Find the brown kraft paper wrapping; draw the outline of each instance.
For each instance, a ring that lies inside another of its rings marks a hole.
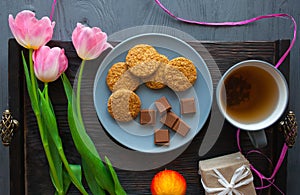
[[[227,155],[210,159],[199,161],[199,174],[201,175],[202,183],[207,195],[218,194],[238,194],[251,195],[256,194],[255,188],[253,182],[253,176],[250,170],[249,165],[249,161],[239,152]],[[240,174],[241,179],[237,179],[233,184],[230,184],[232,179],[235,174],[235,177]],[[222,177],[226,180],[223,186],[218,180],[223,180],[219,178]],[[226,181],[228,182],[226,186]]]

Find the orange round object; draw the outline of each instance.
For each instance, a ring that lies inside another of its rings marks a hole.
[[[172,170],[163,170],[156,174],[153,179],[151,185],[151,189],[152,195],[185,195],[186,193],[186,183],[185,179],[181,174],[176,171]]]

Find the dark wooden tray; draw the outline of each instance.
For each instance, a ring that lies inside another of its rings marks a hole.
[[[9,104],[15,118],[19,120],[20,126],[16,133],[10,148],[10,192],[12,195],[19,194],[53,194],[53,188],[49,176],[49,172],[47,163],[41,143],[35,119],[26,90],[20,52],[23,48],[18,45],[14,39],[9,41]],[[205,156],[199,157],[198,153],[199,147],[202,142],[205,135],[208,124],[207,123],[194,139],[189,147],[178,157],[173,161],[155,170],[134,172],[116,169],[122,185],[128,194],[150,194],[150,186],[152,177],[159,171],[165,169],[173,169],[179,171],[187,179],[187,194],[204,194],[198,173],[198,161],[209,158],[227,154],[238,151],[235,135],[236,135],[236,128],[225,122],[223,126],[222,131],[216,143],[213,147]],[[208,54],[212,56],[222,74],[232,65],[240,61],[250,59],[257,59],[266,61],[274,64],[278,59],[286,50],[289,44],[289,40],[281,40],[279,41],[269,42],[265,41],[259,42],[190,42],[189,44],[196,49],[205,60],[212,75],[214,87],[219,79],[216,75],[216,67],[212,66],[212,62]],[[50,95],[53,101],[55,111],[58,117],[61,136],[63,141],[65,152],[70,163],[80,163],[80,157],[76,151],[68,127],[66,113],[67,107],[66,100],[62,86],[59,80],[50,85]],[[261,150],[269,157],[275,164],[280,154],[283,141],[281,134],[277,129],[278,122],[272,126],[266,129],[269,145]],[[77,56],[71,42],[50,41],[49,45],[63,47],[69,60],[69,68],[66,72],[72,82],[81,61]],[[264,157],[260,155],[252,155],[248,157],[249,161],[257,167],[264,175],[269,176],[273,169]],[[285,160],[278,174],[275,182],[277,186],[285,192],[286,190],[286,160]],[[93,107],[88,107],[89,112],[84,113],[86,123],[99,131],[105,132],[97,120],[91,121],[89,115],[94,115],[95,111]],[[242,131],[241,136],[241,142],[245,152],[254,149],[246,133]],[[288,57],[280,68],[288,82],[289,78],[289,58]],[[83,93],[90,94],[83,99],[83,103],[93,101],[91,98],[93,78],[90,78],[90,87],[85,89]],[[276,190],[272,188],[263,191],[263,194],[277,194]],[[73,186],[69,189],[69,194],[80,194]],[[255,178],[255,183],[259,184],[258,178]],[[201,46],[205,46],[206,50]]]

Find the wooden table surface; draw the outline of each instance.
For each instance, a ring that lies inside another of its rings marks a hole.
[[[151,0],[146,1],[134,0],[119,1],[115,0],[89,0],[83,1],[66,0],[62,1],[58,1],[54,18],[56,25],[54,35],[55,40],[69,41],[73,30],[77,22],[81,22],[87,25],[100,27],[110,35],[121,30],[131,27],[143,25],[160,25],[172,27],[187,33],[192,36],[197,40],[214,41],[273,41],[279,39],[291,39],[292,32],[290,21],[283,19],[268,19],[245,26],[239,27],[207,27],[185,24],[177,21],[167,15]],[[261,1],[257,0],[249,1],[237,1],[233,0],[219,1],[205,1],[192,0],[188,1],[174,0],[161,0],[168,8],[178,15],[185,18],[197,20],[218,22],[227,21],[235,21],[266,14],[284,12],[293,15],[298,22],[300,14],[300,2],[296,0],[271,0]],[[35,11],[39,18],[50,13],[52,0],[42,1],[27,0],[21,1],[11,0],[13,1],[1,1],[0,4],[1,15],[0,20],[4,26],[0,38],[0,46],[1,84],[0,111],[10,107],[8,105],[8,38],[12,37],[7,22],[7,18],[8,14],[16,15],[16,13],[24,9],[30,9]],[[290,61],[290,108],[295,111],[296,115],[300,115],[299,90],[299,41],[297,41],[295,46],[292,51]],[[299,183],[298,176],[300,172],[299,161],[299,138],[295,147],[289,151],[288,163],[287,190],[288,194],[297,194],[298,190],[297,186]],[[9,164],[8,149],[0,145],[0,159],[1,163],[0,172],[0,195],[5,195],[9,194]]]
[[[97,117],[93,101],[93,85],[98,67],[105,55],[102,55],[97,61],[88,61],[83,75],[81,104],[83,117],[87,132],[92,138],[101,157],[107,156],[115,166],[122,185],[128,194],[150,194],[150,188],[151,180],[158,171],[166,169],[172,169],[181,173],[187,179],[187,194],[204,194],[198,173],[198,161],[227,154],[233,153],[238,151],[236,140],[236,128],[221,118],[213,118],[214,113],[218,112],[218,108],[213,106],[209,117],[204,126],[187,148],[179,149],[175,152],[171,152],[160,154],[141,153],[129,150],[107,135],[107,131],[103,127]],[[11,168],[11,194],[53,194],[54,189],[49,179],[48,165],[43,150],[36,122],[26,90],[23,70],[19,65],[21,61],[20,53],[22,48],[14,40],[10,40],[9,45],[9,71],[10,85],[9,89],[11,110],[19,120],[22,131],[17,133],[10,147]],[[202,57],[206,63],[209,70],[215,86],[223,73],[232,65],[243,60],[254,59],[263,60],[273,64],[287,48],[290,41],[262,42],[208,42],[204,43],[196,41],[188,42]],[[80,163],[80,158],[74,147],[67,122],[67,102],[61,82],[57,81],[49,85],[49,92],[57,117],[65,152],[70,163]],[[269,145],[261,150],[275,163],[279,157],[283,143],[282,135],[278,130],[278,121],[266,130]],[[71,42],[50,42],[49,45],[63,47],[69,60],[69,66],[66,73],[72,82],[76,75],[80,62],[73,47]],[[261,155],[249,155],[248,160],[267,177],[272,174],[273,166]],[[202,156],[197,153],[205,140],[213,141],[211,137],[206,139],[206,136],[216,129],[209,129],[210,123],[220,123],[220,134],[215,133],[216,144]],[[276,178],[275,184],[282,190],[286,191],[286,162],[285,160]],[[244,152],[250,151],[253,147],[246,133],[242,132],[241,141]],[[287,59],[280,68],[281,72],[289,79],[289,59]],[[272,194],[277,193],[275,189],[266,189],[261,194]],[[71,188],[68,194],[78,194],[77,189]],[[255,184],[259,185],[259,181],[256,177]],[[164,159],[171,159],[163,163]],[[202,94],[198,94],[200,100]]]

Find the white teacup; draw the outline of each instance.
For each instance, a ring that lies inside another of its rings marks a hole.
[[[233,125],[243,130],[247,130],[253,145],[259,148],[268,144],[263,129],[271,125],[279,119],[285,110],[288,102],[288,86],[286,80],[279,70],[272,65],[266,62],[258,60],[246,60],[248,61],[243,61],[236,64],[226,71],[219,82],[216,91],[216,99],[220,110],[224,117]]]

